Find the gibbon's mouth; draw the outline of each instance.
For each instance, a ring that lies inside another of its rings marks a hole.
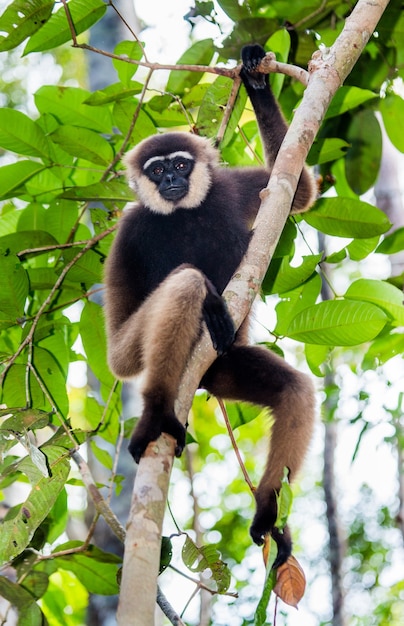
[[[167,188],[160,192],[166,200],[176,201],[182,198],[186,195],[187,191],[183,186],[173,186],[168,188]]]

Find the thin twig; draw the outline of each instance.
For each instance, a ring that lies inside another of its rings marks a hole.
[[[66,1],[67,0],[61,0],[62,3],[65,11],[66,17],[71,33],[73,44],[75,46],[77,46],[77,35],[73,21],[71,16],[70,9]]]
[[[121,542],[124,543],[126,533],[124,528],[103,497],[96,485],[87,463],[85,462],[83,458],[77,450],[71,451],[71,456],[77,465],[82,479],[98,513],[102,516],[112,531]]]
[[[221,409],[225,422],[232,445],[238,461],[239,465],[244,476],[245,480],[253,494],[255,489],[250,479],[239,451],[234,435],[223,400],[220,398],[216,398]]]
[[[219,145],[223,139],[229,120],[234,108],[235,103],[239,90],[241,83],[241,79],[238,75],[233,82],[232,89],[226,105],[225,111],[216,137],[216,145]]]

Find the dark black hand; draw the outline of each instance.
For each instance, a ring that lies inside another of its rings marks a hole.
[[[235,330],[233,322],[228,310],[226,303],[222,296],[218,293],[213,284],[207,280],[206,282],[208,290],[203,306],[203,317],[209,331],[212,341],[213,346],[219,355],[223,354],[230,346],[233,342],[235,337]]]
[[[264,74],[255,70],[260,64],[262,60],[266,55],[265,50],[258,43],[257,44],[244,46],[241,52],[243,66],[241,67],[240,75],[248,92],[250,88],[255,89],[265,89],[269,84],[268,74]]]

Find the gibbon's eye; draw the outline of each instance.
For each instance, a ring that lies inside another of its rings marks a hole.
[[[176,171],[183,174],[187,174],[191,171],[192,167],[192,163],[189,160],[185,159],[179,159],[174,162],[174,167]]]
[[[152,172],[154,176],[159,177],[164,173],[164,166],[162,165],[156,165],[152,170]]]

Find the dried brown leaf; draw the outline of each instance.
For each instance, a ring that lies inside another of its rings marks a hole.
[[[290,556],[286,562],[277,568],[277,575],[276,584],[274,588],[274,593],[285,603],[296,608],[305,593],[306,581],[304,571],[294,556]]]

